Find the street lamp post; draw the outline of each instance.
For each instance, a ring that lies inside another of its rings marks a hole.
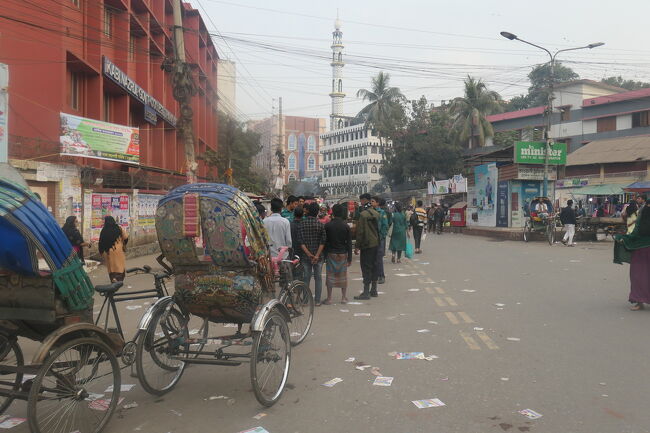
[[[543,196],[547,198],[548,190],[548,166],[549,152],[552,140],[550,135],[551,125],[551,119],[553,111],[553,95],[555,64],[556,57],[559,53],[583,49],[591,49],[597,47],[603,46],[604,42],[591,43],[589,45],[559,50],[554,53],[543,47],[519,38],[515,34],[504,31],[500,32],[500,35],[510,40],[517,40],[545,51],[550,56],[550,90],[548,95],[547,118],[545,136],[544,176],[543,181]]]

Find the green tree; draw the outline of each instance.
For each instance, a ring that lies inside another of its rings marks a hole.
[[[530,100],[529,95],[522,95],[517,96],[513,97],[508,101],[503,103],[503,108],[505,112],[513,111],[517,111],[525,109],[530,107]]]
[[[646,82],[630,80],[629,79],[625,79],[620,76],[613,76],[601,80],[603,83],[623,88],[627,90],[638,90],[644,88],[650,88],[650,83]]]
[[[447,111],[433,109],[423,96],[421,99],[413,102],[410,111],[408,122],[404,130],[393,138],[393,145],[387,151],[381,173],[386,183],[395,191],[425,187],[427,182],[433,177],[440,178],[447,178],[459,172],[462,167],[461,150],[452,137],[453,131],[451,127],[453,120]]]
[[[548,63],[534,67],[528,75],[529,80],[531,84],[528,91],[528,108],[547,105],[551,83],[558,84],[579,79],[579,75],[570,68],[562,65],[560,62],[555,62],[553,75],[551,78],[551,68],[550,63]]]
[[[391,137],[402,126],[404,119],[404,112],[403,103],[406,99],[398,87],[390,87],[390,75],[381,71],[377,76],[372,79],[372,83],[371,90],[363,89],[358,90],[356,95],[369,103],[357,114],[357,118],[362,119],[376,131],[381,143],[383,138]]]
[[[197,158],[204,160],[209,166],[218,168],[218,180],[225,183],[229,180],[226,175],[228,168],[232,168],[234,185],[244,190],[254,192],[265,192],[265,182],[262,176],[251,169],[253,157],[261,150],[259,134],[245,129],[242,123],[223,113],[219,113],[219,122],[218,151],[208,150]]]
[[[501,98],[496,92],[489,90],[482,80],[468,76],[465,82],[465,96],[456,98],[452,101],[450,109],[454,119],[454,127],[459,133],[459,141],[464,142],[471,138],[470,147],[472,146],[473,137],[477,135],[480,146],[484,146],[486,137],[492,137],[494,133],[492,126],[485,116],[502,111],[502,107],[500,103]]]

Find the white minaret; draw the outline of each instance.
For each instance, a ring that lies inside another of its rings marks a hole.
[[[335,23],[335,31],[333,32],[332,55],[332,86],[330,95],[332,102],[330,130],[341,129],[345,123],[342,108],[342,103],[346,93],[343,93],[343,67],[344,65],[342,52],[344,47],[342,40],[341,23],[338,17],[338,11]]]

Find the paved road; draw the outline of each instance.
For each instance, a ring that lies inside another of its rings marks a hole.
[[[650,413],[647,408],[650,377],[647,373],[650,346],[646,343],[650,311],[628,312],[628,267],[611,264],[611,243],[584,243],[573,249],[539,242],[529,244],[450,234],[429,237],[424,243],[424,254],[398,265],[386,264],[387,284],[380,286],[385,295],[359,305],[317,307],[312,336],[294,350],[288,389],[276,407],[262,409],[251,391],[248,367],[191,366],[173,391],[160,399],[149,396],[126,371],[122,382],[137,384],[126,396],[125,403],[136,401],[139,407],[117,412],[105,432],[205,432],[234,433],[260,425],[271,433],[396,432],[586,432],[650,432]],[[374,376],[369,369],[362,371],[344,360],[350,357],[379,368],[381,375],[395,377],[390,387],[373,386]],[[396,360],[389,352],[416,352],[439,357],[432,360]],[[412,400],[439,398],[447,406],[417,409]],[[128,329],[132,329],[142,310],[127,311],[122,308]],[[517,412],[529,408],[544,416],[532,421]],[[131,278],[128,283],[136,288],[150,283],[145,276]],[[330,389],[320,384],[337,376],[344,380]],[[24,413],[24,404],[15,404],[8,412],[19,416]],[[98,283],[106,279],[100,267],[94,277]],[[353,265],[350,277],[359,279],[358,264]],[[361,281],[352,281],[353,293],[360,289]],[[261,412],[268,414],[258,421],[252,417]],[[370,317],[355,317],[353,313],[371,313]],[[230,400],[208,398],[220,395],[228,396]],[[154,261],[150,256],[132,262]],[[22,425],[14,431],[27,431]]]

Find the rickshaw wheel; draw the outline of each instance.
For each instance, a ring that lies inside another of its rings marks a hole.
[[[178,382],[183,373],[186,366],[185,362],[179,359],[187,356],[189,333],[187,326],[188,320],[174,305],[154,315],[147,330],[138,337],[136,353],[136,367],[139,380],[144,389],[149,393],[155,395],[162,395],[170,391]]]
[[[555,236],[555,227],[554,222],[547,222],[547,238],[549,245],[553,245],[554,244]]]
[[[300,344],[307,336],[313,321],[314,303],[314,299],[308,286],[302,281],[298,280],[293,280],[289,285],[285,291],[283,291],[280,302],[286,306],[290,315],[291,321],[288,325],[290,333],[291,343],[294,346]]]
[[[526,220],[523,230],[523,238],[524,242],[528,242],[531,238],[532,232],[532,224],[530,220]]]
[[[288,376],[290,365],[291,344],[289,330],[285,318],[275,309],[266,317],[262,331],[254,332],[250,368],[252,386],[257,400],[263,405],[269,407],[279,400],[284,390]]]
[[[68,433],[76,431],[87,433],[98,433],[105,427],[119,402],[121,378],[118,360],[112,350],[103,342],[96,338],[77,338],[66,343],[56,349],[46,360],[32,384],[28,399],[28,421],[32,433]],[[107,391],[110,385],[113,391]]]
[[[15,339],[11,339],[0,333],[0,383],[7,386],[11,386],[13,391],[19,391],[22,381],[23,373],[11,372],[2,370],[2,366],[21,367],[25,364],[21,348]],[[14,399],[13,397],[8,397],[0,396],[0,416],[10,406]]]

